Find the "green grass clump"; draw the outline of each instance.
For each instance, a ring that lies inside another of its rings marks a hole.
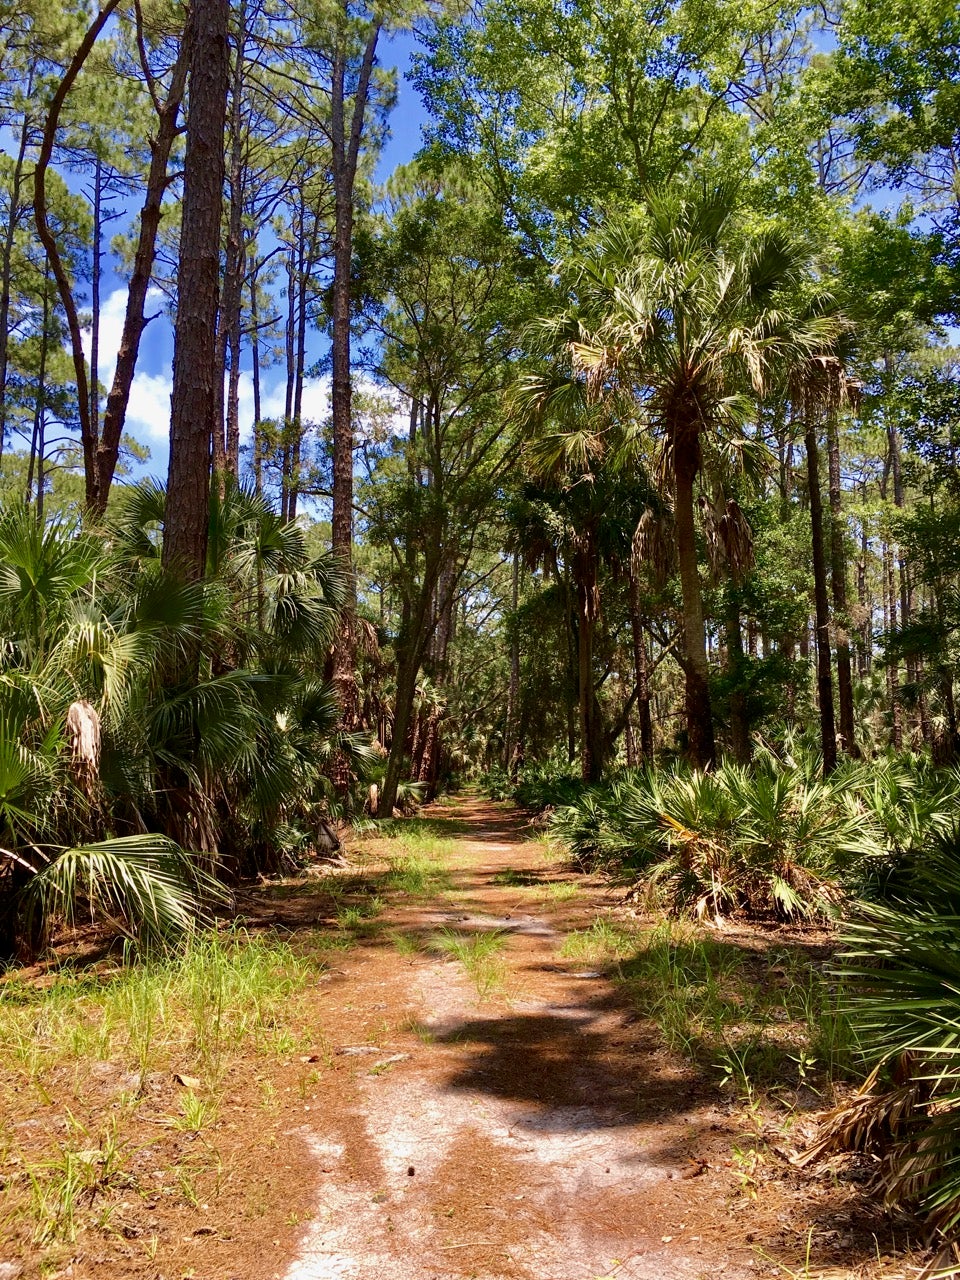
[[[599,916],[589,928],[568,933],[561,946],[560,953],[563,958],[581,962],[598,963],[615,962],[628,955],[636,944],[636,936],[632,931],[622,928],[603,916]]]
[[[497,873],[491,879],[492,884],[498,886],[521,888],[528,888],[540,886],[539,877],[534,873],[511,868]]]
[[[383,910],[383,900],[376,896],[371,896],[354,903],[338,906],[336,912],[337,927],[342,933],[360,937],[370,936],[378,930],[379,926],[376,922],[376,918]]]
[[[570,901],[576,898],[580,892],[580,886],[573,881],[558,881],[545,886],[545,899],[548,904],[558,904]]]
[[[450,877],[443,860],[448,851],[448,846],[443,842],[430,838],[418,839],[408,838],[401,841],[402,849],[388,858],[389,869],[384,879],[384,888],[416,897],[428,896],[446,891],[450,886]]]
[[[275,935],[234,930],[199,934],[180,957],[156,957],[139,965],[106,970],[63,966],[45,986],[12,974],[0,986],[0,1097],[6,1099],[0,1119],[10,1136],[0,1150],[4,1173],[4,1230],[22,1242],[31,1241],[45,1265],[61,1261],[61,1254],[88,1228],[109,1232],[120,1196],[141,1191],[140,1153],[163,1145],[151,1132],[145,1144],[143,1106],[157,1129],[197,1135],[217,1124],[226,1073],[242,1059],[247,1072],[251,1057],[284,1057],[304,1043],[299,1024],[304,1013],[305,988],[323,967],[309,937],[300,948]],[[169,1171],[189,1204],[198,1178],[208,1186],[220,1176],[216,1149],[206,1142],[171,1152]],[[30,1112],[44,1118],[40,1129],[22,1132],[19,1119]],[[104,1087],[110,1100],[104,1122],[99,1099]],[[158,1101],[166,1114],[156,1115]]]
[[[377,831],[380,836],[405,842],[431,841],[448,842],[453,838],[463,834],[469,829],[466,824],[454,818],[434,818],[417,817],[413,818],[384,819],[377,822]]]
[[[432,944],[434,949],[460,962],[473,981],[481,1000],[504,989],[506,977],[506,964],[501,954],[507,936],[505,931],[496,929],[467,934],[444,928],[438,932]]]
[[[853,1053],[850,1025],[839,1011],[836,993],[801,950],[781,947],[760,957],[740,946],[706,935],[698,927],[680,922],[666,922],[636,937],[632,953],[619,956],[618,977],[638,1011],[656,1022],[666,1046],[719,1073],[721,1082],[748,1096],[757,1088],[804,1083],[818,1087],[849,1074]]]

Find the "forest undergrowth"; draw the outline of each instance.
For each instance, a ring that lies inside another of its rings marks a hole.
[[[441,817],[384,825],[357,839],[346,866],[273,881],[241,892],[238,917],[197,935],[181,956],[129,965],[104,933],[91,925],[62,934],[44,962],[7,973],[0,986],[0,1060],[3,1064],[1,1234],[29,1277],[58,1274],[73,1261],[111,1265],[111,1275],[148,1275],[152,1266],[188,1265],[186,1258],[240,1257],[264,1231],[282,1252],[311,1213],[308,1176],[298,1172],[299,1193],[263,1175],[263,1152],[295,1171],[290,1117],[309,1113],[316,1093],[351,1053],[325,1027],[323,997],[342,977],[342,966],[385,951],[400,965],[431,956],[462,969],[482,1010],[522,996],[510,971],[503,927],[475,933],[457,876],[465,865],[457,823]],[[815,1132],[811,1116],[844,1096],[858,1061],[850,1026],[830,972],[836,937],[822,926],[733,924],[723,932],[692,919],[653,917],[633,903],[595,911],[596,879],[571,868],[558,844],[540,837],[521,866],[505,868],[491,879],[491,891],[556,923],[558,963],[610,979],[642,1025],[654,1028],[659,1050],[684,1062],[740,1126],[725,1166],[734,1198],[774,1200],[785,1193],[785,1151],[796,1157]],[[385,1014],[361,1010],[371,1027],[369,1070],[389,1071],[398,1055],[388,1052],[398,1032],[430,1045],[435,1037],[416,1019],[392,1027]],[[404,922],[410,912],[439,905],[466,922],[412,930]],[[259,1134],[256,1152],[247,1141],[252,1128]]]

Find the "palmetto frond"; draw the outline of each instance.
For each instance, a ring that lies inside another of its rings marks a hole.
[[[22,896],[27,914],[38,911],[45,917],[58,912],[72,923],[82,902],[93,919],[105,917],[120,925],[131,938],[148,947],[176,943],[208,919],[211,905],[225,900],[224,890],[192,857],[166,837],[152,835],[125,837],[58,851],[29,881]]]
[[[823,1132],[811,1158],[829,1149],[870,1149],[881,1157],[880,1180],[890,1203],[913,1203],[954,1243],[960,1233],[960,895],[960,840],[956,832],[927,846],[914,874],[896,890],[892,902],[861,902],[844,928],[845,947],[837,968],[846,985],[848,1012],[872,1073],[863,1090],[826,1117]]]

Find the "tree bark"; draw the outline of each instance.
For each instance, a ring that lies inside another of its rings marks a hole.
[[[520,681],[520,662],[519,631],[517,623],[517,614],[519,602],[519,584],[520,562],[519,555],[514,552],[512,567],[511,600],[512,624],[510,638],[510,664],[504,739],[503,766],[506,771],[510,772],[517,743],[517,726],[519,707]]]
[[[712,712],[709,689],[709,674],[696,545],[693,484],[698,466],[697,442],[674,439],[675,521],[678,566],[681,581],[684,649],[685,706],[689,756],[695,767],[704,769],[714,765],[716,753]]]
[[[99,441],[99,341],[101,300],[102,236],[102,193],[103,185],[102,162],[99,155],[94,159],[93,241],[91,291],[90,409],[91,422],[94,433]]]
[[[887,662],[887,682],[891,716],[891,745],[898,751],[903,749],[903,706],[900,688],[899,664],[895,659]],[[885,631],[889,636],[898,629],[898,602],[896,589],[893,551],[889,543],[884,542],[882,556],[884,584],[885,616]]]
[[[256,269],[254,269],[250,282],[251,347],[253,396],[253,460],[255,488],[258,495],[262,493],[263,436],[261,425],[261,393],[260,370],[259,317],[257,293],[258,286]]]
[[[631,572],[628,580],[629,602],[636,688],[638,692],[637,707],[640,735],[640,762],[646,765],[653,764],[654,748],[649,676],[649,662],[640,603],[639,589],[635,574]]]
[[[244,206],[243,121],[242,112],[247,31],[246,26],[247,8],[245,0],[239,2],[236,24],[237,35],[233,55],[233,72],[231,80],[229,122],[230,162],[227,174],[229,195],[226,246],[215,356],[217,369],[212,456],[214,471],[221,477],[227,473],[236,478],[238,471],[238,440],[231,441],[230,401],[224,402],[224,385],[228,374],[227,361],[230,353],[231,394],[234,392],[234,375],[239,381],[239,350],[245,249],[243,219]]]
[[[150,141],[151,156],[131,278],[129,283],[124,320],[112,383],[107,398],[96,458],[96,513],[102,514],[105,509],[116,466],[142,334],[147,323],[145,308],[155,257],[157,235],[162,213],[162,203],[168,180],[167,169],[171,149],[179,130],[178,119],[185,88],[189,57],[189,22],[171,75],[170,86],[165,102],[158,109],[157,136]]]
[[[823,532],[823,516],[820,485],[819,454],[815,425],[809,414],[805,427],[805,443],[807,462],[816,622],[817,681],[824,775],[832,772],[837,766],[837,750],[829,630],[830,625],[825,554]]]
[[[746,698],[741,685],[743,679],[745,659],[741,628],[740,604],[736,590],[730,585],[728,591],[726,626],[727,669],[731,681],[729,701],[730,715],[730,743],[733,756],[737,763],[748,764],[751,756],[750,727],[748,720]]]
[[[11,296],[13,253],[17,229],[27,206],[21,202],[21,192],[24,180],[24,167],[29,136],[29,122],[25,114],[22,124],[19,138],[17,155],[11,176],[10,200],[6,225],[4,229],[2,256],[0,260],[0,459],[2,459],[6,436],[7,398],[6,394],[9,362],[9,319]],[[33,78],[31,74],[26,87],[27,98],[33,97]]]
[[[581,770],[584,782],[593,783],[599,780],[602,767],[602,762],[597,747],[594,719],[593,660],[594,617],[590,613],[587,598],[589,584],[578,583],[578,693],[580,728]]]
[[[332,550],[348,571],[350,582],[334,651],[334,682],[340,699],[342,724],[350,730],[356,726],[358,711],[358,694],[356,682],[356,586],[352,575],[353,525],[353,446],[350,337],[352,265],[355,179],[372,72],[381,26],[374,20],[367,35],[353,93],[352,108],[348,122],[346,98],[348,74],[345,31],[341,32],[333,59],[331,91],[331,131],[334,198],[334,267],[332,295],[332,415],[333,421]],[[334,783],[344,793],[350,779],[345,760],[339,762]]]
[[[31,502],[35,467],[37,476],[36,512],[38,523],[43,521],[43,506],[45,433],[46,367],[50,336],[50,306],[49,267],[45,263],[43,291],[43,305],[40,356],[38,370],[38,382],[35,403],[26,491],[26,502]]]
[[[857,564],[857,582],[858,600],[863,618],[859,638],[857,668],[859,677],[864,678],[870,674],[872,666],[872,624],[873,602],[868,599],[867,574],[867,566],[869,550],[866,519],[861,515],[860,522],[860,553]]]
[[[855,738],[853,695],[846,575],[846,551],[843,521],[838,423],[833,413],[827,416],[828,480],[830,512],[830,558],[833,613],[836,642],[837,694],[840,728],[844,751],[849,755],[858,755]]]
[[[46,173],[51,160],[63,105],[98,37],[113,11],[117,8],[119,0],[108,0],[89,27],[55,91],[49,107],[34,175],[34,211],[38,235],[46,253],[66,317],[77,388],[77,406],[84,466],[86,503],[93,510],[99,510],[98,476],[96,463],[98,438],[95,424],[91,422],[86,357],[83,348],[81,324],[68,273],[47,218],[46,187]]]
[[[195,0],[192,16],[190,80],[174,354],[170,450],[162,562],[192,581],[204,576],[210,489],[210,457],[215,408],[217,310],[219,299],[220,236],[224,175],[224,137],[229,70],[228,37],[229,0]]]

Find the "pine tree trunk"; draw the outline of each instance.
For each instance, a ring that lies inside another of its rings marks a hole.
[[[594,625],[584,606],[583,588],[578,586],[578,693],[580,728],[581,771],[584,781],[593,783],[599,779],[599,764],[594,749],[595,735],[593,729],[593,639]]]
[[[857,667],[859,676],[863,678],[869,675],[872,668],[872,602],[868,601],[867,566],[869,553],[866,520],[861,516],[860,525],[860,554],[857,564],[857,582],[858,600],[863,618],[859,638]]]
[[[262,495],[263,432],[261,426],[261,392],[260,369],[259,318],[257,295],[257,272],[255,267],[250,282],[251,348],[253,396],[253,458],[255,490],[258,495]]]
[[[748,719],[746,698],[741,685],[743,679],[745,658],[742,636],[739,597],[731,584],[728,588],[726,627],[727,668],[731,683],[730,705],[730,743],[733,756],[737,763],[748,764],[751,756],[750,728]]]
[[[840,727],[844,750],[848,755],[857,755],[854,720],[853,694],[846,581],[846,553],[843,523],[839,437],[836,416],[830,413],[827,419],[828,473],[829,480],[831,567],[831,580],[834,624],[836,641],[837,693]]]
[[[824,775],[832,772],[837,766],[837,751],[829,629],[830,624],[820,482],[819,455],[815,425],[808,419],[805,429],[805,442],[807,462],[816,620],[817,683]]]
[[[229,0],[195,0],[192,12],[190,78],[174,352],[170,452],[162,561],[190,580],[204,576],[210,489],[211,438],[215,425],[216,338],[219,295],[220,240],[224,174],[224,137],[229,66],[227,39]]]
[[[33,495],[34,474],[36,473],[36,511],[38,523],[43,521],[43,508],[45,433],[46,367],[50,336],[49,268],[45,263],[43,294],[43,304],[40,354],[31,441],[26,488],[26,502],[31,503]]]
[[[519,704],[520,680],[520,660],[519,631],[517,623],[517,614],[519,603],[519,585],[520,563],[519,556],[514,552],[512,565],[511,604],[512,623],[510,639],[510,659],[503,758],[502,762],[505,770],[509,771],[512,766],[517,740],[517,727]]]
[[[356,726],[358,715],[358,693],[356,679],[356,585],[353,576],[353,438],[350,340],[354,186],[371,76],[380,30],[379,22],[370,27],[353,90],[353,101],[348,120],[346,99],[348,74],[346,54],[342,46],[334,52],[331,87],[331,128],[334,213],[332,312],[332,410],[333,426],[332,549],[349,574],[349,587],[334,648],[334,681],[340,701],[342,725],[349,730]],[[345,760],[336,766],[334,784],[344,794],[350,779]]]
[[[7,390],[9,359],[9,325],[14,249],[16,232],[26,208],[21,199],[26,154],[29,136],[29,120],[25,113],[22,123],[19,137],[17,154],[12,171],[8,213],[4,229],[2,251],[0,258],[0,459],[2,459],[6,436],[7,410]],[[33,78],[31,74],[26,86],[27,101],[32,95]]]
[[[93,206],[91,296],[90,357],[90,416],[94,431],[99,441],[99,349],[101,298],[102,236],[102,191],[103,179],[101,159],[98,154],[95,160],[94,171],[94,199]]]
[[[564,595],[564,617],[567,654],[567,692],[565,709],[566,717],[567,757],[568,766],[572,766],[576,758],[576,723],[579,700],[578,687],[578,625],[576,611],[573,604],[569,570],[565,569],[563,577]]]
[[[634,670],[637,692],[637,705],[640,734],[640,763],[652,765],[654,752],[649,673],[649,661],[640,605],[639,589],[635,575],[631,571],[628,584],[632,642],[633,646]]]
[[[895,660],[890,660],[887,666],[888,694],[891,716],[891,745],[898,751],[903,749],[903,705],[900,687],[899,666]],[[896,631],[898,626],[898,609],[893,550],[885,541],[883,548],[884,589],[885,599],[885,630],[888,635]]]
[[[230,95],[229,129],[230,161],[226,176],[229,190],[226,245],[216,344],[217,377],[215,383],[215,402],[212,458],[213,468],[222,486],[224,476],[229,474],[236,478],[238,473],[238,459],[231,438],[230,401],[224,402],[224,387],[228,374],[228,353],[231,358],[229,370],[232,394],[234,394],[234,368],[239,381],[239,338],[241,323],[243,272],[245,266],[244,221],[243,105],[247,31],[246,27],[247,11],[246,0],[240,0],[237,13]]]
[[[157,235],[161,218],[163,197],[168,183],[167,168],[172,145],[178,134],[178,119],[185,88],[189,59],[190,20],[171,74],[170,86],[166,100],[159,112],[156,134],[152,141],[150,161],[131,276],[129,281],[124,320],[112,382],[107,398],[96,458],[97,478],[97,511],[100,515],[105,509],[116,466],[142,334],[146,325],[145,306],[154,264]]]

